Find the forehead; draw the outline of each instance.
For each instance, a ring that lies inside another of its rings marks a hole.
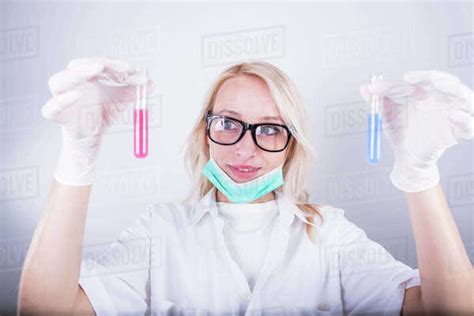
[[[220,88],[216,95],[213,111],[214,114],[227,114],[230,116],[237,116],[241,119],[250,122],[256,122],[264,119],[267,120],[283,121],[280,114],[277,106],[265,81],[255,76],[239,76],[225,81]]]

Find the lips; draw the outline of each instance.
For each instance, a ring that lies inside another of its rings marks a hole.
[[[243,180],[247,180],[253,178],[261,168],[249,165],[229,165],[231,172],[238,178]]]
[[[251,171],[260,169],[261,168],[249,165],[229,165],[232,167],[236,169],[238,169],[244,171]]]

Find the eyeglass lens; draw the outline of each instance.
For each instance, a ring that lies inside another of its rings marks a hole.
[[[271,124],[266,124],[257,127],[255,133],[257,144],[264,149],[272,151],[283,149],[286,146],[288,138],[288,133],[286,129],[280,126]],[[232,120],[231,118],[225,118],[214,118],[211,123],[210,128],[210,137],[215,141],[222,144],[233,144],[238,140],[244,127],[239,121]]]

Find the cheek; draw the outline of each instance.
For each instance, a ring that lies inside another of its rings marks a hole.
[[[267,155],[266,154],[265,161],[266,171],[270,171],[278,167],[284,163],[285,161],[285,154],[284,152],[282,153],[275,153]]]
[[[228,149],[224,146],[220,146],[216,144],[211,141],[209,145],[210,151],[212,154],[212,156],[217,163],[223,168],[225,164],[230,160],[228,159],[232,153],[232,152],[225,150]]]

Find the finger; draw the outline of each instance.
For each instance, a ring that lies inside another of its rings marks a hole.
[[[54,75],[50,78],[48,83],[50,90],[53,95],[58,95],[91,78],[102,72],[104,67],[99,64],[83,64],[82,66],[64,70]]]
[[[382,95],[393,98],[404,97],[412,95],[417,91],[415,86],[406,83],[402,81],[381,81],[379,82],[375,82],[368,85],[368,92],[375,94]]]
[[[467,100],[461,99],[455,99],[452,104],[452,108],[456,110],[460,110],[463,111],[472,116],[474,116],[474,93],[471,92],[471,94],[468,98]]]
[[[454,111],[450,114],[449,119],[452,124],[452,131],[456,138],[462,138],[466,140],[470,140],[470,139],[474,138],[474,117],[464,112],[460,111]]]
[[[460,81],[457,77],[445,72],[433,70],[426,71],[424,70],[422,71],[410,71],[405,73],[403,77],[406,82],[413,84],[425,82],[433,82],[437,80],[444,80],[458,82]]]
[[[406,112],[404,112],[405,105],[394,102],[391,98],[387,97],[384,97],[383,102],[383,106],[381,111],[382,113],[382,117],[384,117],[386,121],[392,122],[396,122],[395,123],[391,123],[391,125],[395,124],[398,125],[402,125],[406,123],[405,118],[401,115]]]
[[[405,96],[406,97],[415,93],[416,93],[416,89],[411,85],[405,83],[401,81],[382,81],[380,82],[370,83],[361,86],[361,95],[363,95],[364,100],[369,101],[371,95],[377,95],[387,97],[391,102],[401,104],[406,102]]]
[[[437,80],[433,82],[433,87],[442,92],[449,95],[467,100],[472,100],[472,96],[473,94],[472,90],[460,82],[459,81],[445,80]]]
[[[100,64],[107,68],[120,72],[126,72],[131,70],[131,69],[130,65],[122,61],[117,59],[113,59],[105,57],[89,57],[87,58],[81,58],[75,59],[70,62],[67,67],[68,69],[71,68],[79,67],[85,64],[95,63]]]
[[[123,61],[106,57],[90,57],[88,58],[80,58],[72,60],[68,65],[67,68],[74,68],[80,66],[84,64],[95,63],[103,65],[106,68],[114,71],[121,72],[128,72],[132,70],[131,66],[127,63]]]
[[[127,78],[126,83],[137,86],[138,85],[142,85],[146,83],[147,83],[148,79],[143,71],[135,71],[134,73]]]
[[[58,123],[62,123],[62,115],[63,111],[75,103],[81,96],[83,94],[76,90],[72,90],[67,92],[60,95],[55,96],[49,100],[46,104],[42,106],[41,111],[41,115],[46,119]]]

